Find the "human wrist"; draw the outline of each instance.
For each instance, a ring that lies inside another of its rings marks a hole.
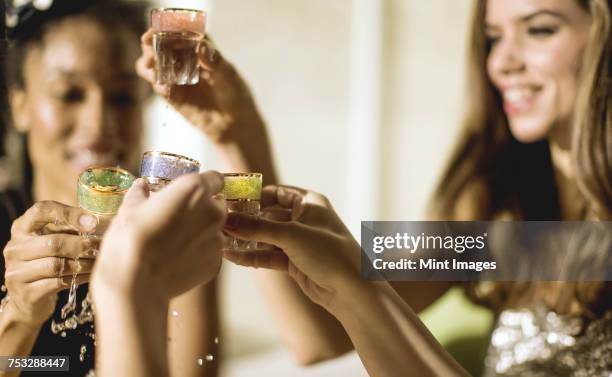
[[[329,304],[326,309],[340,321],[344,318],[354,317],[355,311],[359,309],[362,305],[369,305],[376,302],[376,287],[370,282],[356,278],[346,278],[338,282],[334,298]]]
[[[158,292],[160,291],[151,287],[140,280],[135,278],[120,282],[110,280],[104,276],[95,275],[92,280],[90,286],[96,303],[105,303],[105,305],[127,305],[135,311],[138,311],[143,308],[157,309],[167,307],[170,300]]]
[[[113,289],[108,290],[96,288],[93,293],[94,301],[97,307],[104,308],[105,311],[124,311],[133,315],[138,318],[144,319],[145,318],[149,319],[157,313],[166,313],[169,305],[169,300],[164,299],[159,296],[147,294],[139,295],[129,295],[124,292]]]
[[[152,288],[152,284],[155,280],[152,270],[148,268],[142,256],[143,250],[147,249],[146,245],[135,237],[126,242],[107,242],[110,240],[119,241],[123,239],[122,235],[108,234],[103,242],[90,284],[90,288],[95,295],[96,293],[104,299],[109,298],[115,300],[124,299],[133,300],[149,296],[153,299],[163,301],[162,290]]]
[[[97,374],[99,369],[101,375],[134,376],[168,375],[168,363],[166,358],[167,318],[169,302],[158,295],[152,294],[140,294],[111,285],[93,281],[93,298],[96,310],[95,321],[97,336],[98,347],[104,351],[97,360]],[[133,369],[117,371],[116,365],[133,365]],[[121,341],[124,347],[121,351],[116,351],[116,346]]]
[[[47,319],[36,319],[30,318],[19,311],[19,310],[10,299],[3,308],[2,312],[0,315],[0,334],[1,334],[8,330],[15,329],[29,333],[38,333],[46,320]]]
[[[136,332],[138,327],[145,326],[138,332],[146,332],[155,330],[153,329],[146,330],[147,324],[155,324],[164,323],[166,318],[169,305],[169,300],[161,296],[154,293],[155,289],[149,289],[150,292],[133,290],[128,290],[104,283],[92,281],[92,290],[96,311],[96,324],[98,328],[131,327],[130,323],[137,322],[141,324],[133,328]]]

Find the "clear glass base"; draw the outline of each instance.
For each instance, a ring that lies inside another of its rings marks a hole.
[[[256,200],[227,200],[228,213],[236,212],[256,216],[258,216],[260,211],[260,202]],[[234,237],[230,237],[224,248],[225,250],[238,251],[253,251],[258,249],[258,243],[255,241],[244,240]]]

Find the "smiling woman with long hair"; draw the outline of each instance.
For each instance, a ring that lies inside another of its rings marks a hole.
[[[474,6],[469,61],[467,117],[464,132],[431,200],[431,216],[439,220],[580,220],[609,221],[612,217],[612,1],[606,0],[476,0]],[[286,223],[229,215],[228,230],[233,235],[278,245],[285,254],[265,255],[226,254],[236,264],[287,269],[307,295],[339,318],[372,376],[421,375],[464,375],[460,368],[413,315],[440,297],[453,283],[395,283],[375,287],[360,280],[358,268],[359,247],[323,196],[303,190],[277,187],[269,189],[268,206],[298,210],[291,222]],[[612,284],[601,282],[471,283],[464,287],[469,297],[491,309],[498,321],[485,363],[486,376],[608,376],[612,371]],[[610,262],[610,244],[603,241],[591,254],[583,249],[574,262],[576,266]]]
[[[437,218],[463,220],[505,219],[522,220],[610,220],[612,216],[612,90],[610,83],[612,71],[612,7],[609,0],[583,0],[539,2],[529,1],[508,2],[479,0],[476,4],[471,39],[468,104],[468,113],[463,136],[433,197],[432,210]],[[610,326],[610,313],[602,323],[612,300],[612,284],[603,282],[541,282],[529,284],[495,283],[475,283],[467,286],[467,293],[472,299],[493,309],[500,319],[498,327],[501,334],[507,325],[501,317],[504,309],[532,309],[518,314],[533,316],[533,322],[546,324],[546,315],[566,315],[558,334],[569,331],[570,318],[581,318],[599,331]],[[561,354],[576,353],[574,360],[581,360],[571,374],[597,375],[596,357],[589,359],[589,353],[610,358],[610,340],[598,344],[591,333],[587,339],[586,324],[580,330],[583,337],[574,351],[559,351],[557,362],[562,365]],[[509,371],[519,360],[502,355],[505,346],[492,344],[488,359],[489,367]],[[528,367],[516,366],[511,375],[534,374]],[[589,264],[596,257],[586,252],[575,263]],[[556,349],[550,345],[530,352],[530,356]],[[523,334],[522,345],[534,339]],[[562,375],[560,370],[551,369],[546,372]],[[610,253],[605,247],[597,253]],[[566,365],[565,373],[572,369]]]
[[[534,12],[527,12],[539,2],[516,2],[517,13],[523,4],[526,14],[517,21],[502,14],[512,6],[501,2],[480,0],[475,7],[469,64],[468,118],[465,123],[464,135],[434,196],[434,212],[444,218],[492,218],[508,213],[515,219],[533,220],[574,219],[610,219],[612,203],[612,125],[610,83],[610,62],[612,52],[610,6],[606,0],[553,1]],[[487,3],[497,4],[499,15],[489,11],[491,20],[487,19]],[[458,203],[466,203],[469,213],[461,213]],[[506,25],[490,24],[497,17]],[[503,37],[504,25],[507,36]]]
[[[432,199],[432,211],[437,218],[459,220],[507,219],[520,220],[610,220],[612,216],[612,91],[610,84],[612,45],[612,23],[609,0],[554,1],[540,7],[538,2],[520,1],[512,4],[494,0],[481,0],[476,3],[471,39],[468,113],[463,136]],[[498,284],[485,300],[503,301],[512,285]],[[590,293],[593,284],[577,285]],[[590,297],[579,293],[575,299]],[[560,290],[567,286],[556,285]],[[469,289],[477,297],[476,291]]]

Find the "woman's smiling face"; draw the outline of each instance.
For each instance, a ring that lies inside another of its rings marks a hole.
[[[49,26],[44,35],[41,43],[31,45],[28,49],[23,69],[24,87],[12,91],[11,99],[13,118],[18,129],[27,133],[30,156],[35,172],[35,178],[52,182],[54,187],[68,193],[76,190],[76,180],[79,173],[89,166],[98,165],[133,167],[138,158],[140,137],[142,128],[142,105],[146,92],[145,87],[135,74],[134,65],[138,55],[138,35],[126,27],[105,25],[91,16],[81,15],[67,18]]]
[[[490,79],[502,97],[504,111],[508,119],[511,132],[519,141],[527,143],[537,141],[550,136],[552,132],[565,133],[570,122],[578,87],[578,76],[582,54],[587,44],[591,21],[590,14],[575,0],[488,0],[485,19],[487,39],[491,48],[487,58],[487,71]]]

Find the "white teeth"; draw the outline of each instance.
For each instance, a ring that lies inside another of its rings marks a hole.
[[[104,153],[99,153],[88,150],[84,150],[76,153],[72,159],[75,164],[82,167],[85,167],[97,165],[111,165],[116,164],[116,158],[114,154]]]
[[[514,89],[509,89],[503,92],[503,96],[505,101],[510,102],[519,102],[527,100],[534,94],[534,90],[526,88],[516,88]]]

